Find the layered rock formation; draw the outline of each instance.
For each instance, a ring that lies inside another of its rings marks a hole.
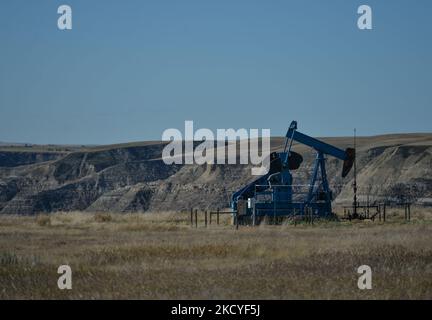
[[[208,164],[204,165],[167,165],[160,159],[164,143],[158,142],[144,142],[140,143],[110,146],[84,147],[72,152],[56,152],[0,151],[0,214],[34,214],[42,212],[69,211],[79,210],[88,211],[142,212],[149,211],[175,211],[186,210],[192,207],[205,209],[207,208],[228,207],[231,193],[255,178],[250,173],[250,167],[245,165]],[[395,183],[414,184],[421,186],[424,193],[419,201],[428,202],[432,196],[432,134],[405,134],[358,138],[358,182],[361,194],[375,196],[382,194],[386,187]],[[327,173],[336,197],[335,202],[341,204],[350,203],[352,198],[352,172],[345,180],[340,177],[342,166],[341,161],[328,157],[327,162]],[[305,160],[300,169],[293,173],[296,184],[307,184],[313,163],[314,151],[302,145],[294,145],[294,150],[302,154]],[[342,148],[352,146],[352,138],[324,138],[323,140]],[[273,138],[272,143],[272,150],[281,150],[283,143],[283,138]]]

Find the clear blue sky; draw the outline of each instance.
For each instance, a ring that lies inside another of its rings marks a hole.
[[[298,120],[300,130],[315,136],[351,135],[355,126],[360,135],[403,132],[432,132],[432,1],[428,0],[352,0],[298,0],[294,1],[216,0],[177,1],[145,0],[106,1],[92,0],[32,1],[0,0],[0,141],[41,143],[94,144],[159,139],[166,128],[183,128],[185,120],[195,120],[195,127],[220,128],[270,128],[273,135],[283,135],[292,119]],[[57,29],[57,6],[68,3],[73,9],[73,30],[64,32]],[[373,31],[360,31],[357,27],[357,7],[366,3],[373,8]]]

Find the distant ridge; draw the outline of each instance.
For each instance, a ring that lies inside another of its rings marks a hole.
[[[91,146],[57,146],[53,145],[9,146],[0,146],[0,214],[35,214],[41,212],[70,211],[116,211],[123,212],[174,211],[187,210],[192,207],[205,209],[229,206],[231,193],[253,179],[249,166],[216,164],[200,165],[166,165],[161,159],[161,154],[166,142],[154,141],[143,141],[113,145]],[[375,195],[381,193],[385,187],[395,183],[416,184],[421,185],[425,190],[423,198],[424,203],[432,202],[432,133],[414,133],[412,134],[392,134],[357,138],[358,178],[360,193],[364,192],[362,188],[369,185],[374,187],[369,191]],[[327,173],[334,192],[336,204],[349,204],[352,200],[352,173],[344,180],[340,176],[342,162],[330,157],[327,160]],[[308,184],[314,156],[312,150],[305,146],[294,143],[294,150],[302,154],[305,160],[299,170],[293,172],[295,184]],[[353,137],[329,137],[321,139],[341,148],[352,147]],[[271,139],[272,151],[282,150],[284,137],[276,137]]]

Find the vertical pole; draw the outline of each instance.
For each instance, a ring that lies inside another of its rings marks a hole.
[[[408,207],[408,218],[410,222],[411,216],[410,205],[411,205],[409,202]]]
[[[384,204],[383,207],[383,222],[387,221],[386,220],[386,204]]]
[[[353,190],[354,194],[353,201],[353,215],[356,220],[357,216],[357,176],[356,157],[356,129],[354,128],[354,170],[354,175]]]
[[[199,227],[198,226],[198,209],[195,209],[195,228]]]
[[[273,225],[276,225],[276,201],[279,199],[276,199],[276,188],[273,188],[273,205],[274,203],[273,210]]]
[[[191,208],[190,211],[190,222],[192,228],[193,226],[193,208]]]
[[[370,215],[369,208],[370,204],[369,197],[369,192],[368,190],[367,197],[367,219],[369,219]]]
[[[255,208],[253,208],[252,219],[252,226],[255,226],[256,224],[256,215]]]
[[[209,225],[211,225],[212,221],[212,213],[214,212],[210,211],[209,214]]]
[[[219,216],[220,210],[218,207],[217,212],[217,225],[219,225]]]
[[[205,210],[205,227],[207,227],[207,210]]]

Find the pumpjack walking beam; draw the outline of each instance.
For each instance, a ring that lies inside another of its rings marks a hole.
[[[289,152],[293,141],[295,141],[303,144],[309,146],[314,149],[319,153],[326,154],[330,155],[344,161],[343,169],[342,173],[342,177],[346,177],[353,165],[354,161],[354,154],[355,150],[352,148],[348,148],[344,151],[336,147],[297,131],[297,122],[293,121],[290,126],[287,132],[286,136],[287,140],[286,145],[287,145],[288,140],[291,140],[290,145]]]

